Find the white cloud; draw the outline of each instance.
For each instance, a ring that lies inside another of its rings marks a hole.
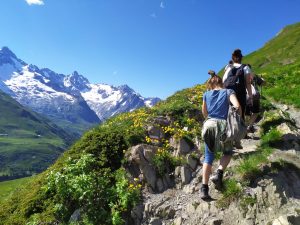
[[[165,7],[165,5],[163,1],[160,3],[160,8],[164,9]]]
[[[117,75],[118,73],[118,71],[116,69],[114,72],[113,70],[113,75]]]
[[[44,4],[43,0],[26,0],[26,2],[30,5],[44,5]]]

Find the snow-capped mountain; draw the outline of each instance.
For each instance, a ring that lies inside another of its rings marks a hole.
[[[80,126],[82,131],[95,124],[121,112],[131,111],[137,108],[145,106],[151,107],[159,101],[159,98],[144,98],[126,85],[116,87],[105,84],[91,84],[88,79],[81,75],[76,71],[69,75],[59,74],[47,68],[40,68],[34,65],[28,64],[21,60],[7,47],[3,47],[0,51],[0,89],[10,95],[23,105],[31,108],[35,111],[45,115],[56,122],[60,123],[66,127],[70,126]]]

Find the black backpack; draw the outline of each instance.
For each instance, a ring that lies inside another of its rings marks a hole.
[[[229,72],[228,76],[224,83],[224,87],[227,89],[232,89],[237,93],[246,93],[246,89],[244,71],[244,67],[247,66],[243,64],[238,68],[233,67]]]

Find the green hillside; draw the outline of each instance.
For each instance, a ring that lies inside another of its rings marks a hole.
[[[169,127],[165,127],[165,132],[178,138],[184,138],[189,141],[198,136],[201,130],[201,123],[202,119],[199,107],[205,86],[200,85],[178,92],[151,109],[143,108],[130,113],[125,113],[110,119],[100,126],[88,132],[67,151],[61,156],[57,162],[46,171],[34,177],[30,182],[17,192],[0,206],[0,224],[24,224],[28,222],[52,222],[67,223],[74,210],[81,208],[84,212],[82,216],[85,224],[122,224],[122,218],[129,218],[128,214],[133,206],[139,199],[140,186],[131,179],[122,167],[126,165],[125,155],[130,146],[138,144],[151,142],[147,134],[145,126],[154,118],[158,116],[167,116],[172,118],[173,122]],[[157,156],[156,163],[158,169],[165,165],[174,165],[181,162],[180,158],[174,157],[167,151],[169,147],[167,143],[162,146],[163,152]],[[184,130],[183,127],[189,127],[189,131]]]
[[[0,173],[0,180],[13,179],[11,178],[27,176],[38,173],[44,170],[55,161],[60,154],[73,142],[74,138],[48,120],[22,106],[12,98],[0,91]]]
[[[22,188],[0,205],[0,224],[68,224],[71,216],[76,210],[81,209],[82,224],[110,224],[119,225],[125,222],[132,225],[132,221],[128,221],[130,211],[139,200],[141,184],[126,173],[128,151],[130,147],[139,144],[159,144],[159,149],[153,158],[153,164],[158,174],[165,171],[167,167],[174,168],[185,163],[183,159],[173,155],[168,138],[173,137],[193,144],[195,139],[200,136],[203,120],[200,108],[203,92],[206,88],[202,84],[197,86],[180,91],[150,109],[146,108],[139,109],[132,112],[122,114],[108,120],[100,126],[89,131],[57,160],[55,164],[42,173],[36,176]],[[285,53],[280,52],[280,48],[285,47],[285,40],[282,36],[288,39],[298,38],[294,33],[299,31],[299,24],[287,28],[273,40],[268,43],[263,49],[258,51],[245,58],[245,62],[251,63],[258,73],[263,73],[268,83],[266,92],[271,96],[272,91],[282,87],[284,82],[291,82],[295,87],[290,88],[290,95],[296,95],[299,82],[294,76],[298,74],[299,62],[298,58],[290,64],[283,60]],[[154,119],[163,117],[170,119],[170,125],[161,127],[167,138],[160,142],[156,142],[148,136],[147,127],[152,125]],[[269,51],[270,57],[274,57],[275,62],[267,64],[264,58]],[[297,101],[286,97],[283,101],[290,101],[297,106]],[[272,51],[273,42],[275,46],[282,44],[278,49]],[[258,171],[255,164],[252,171]],[[268,132],[271,125],[264,131]],[[266,51],[264,54],[259,51]],[[276,50],[278,54],[273,54]],[[275,99],[277,95],[272,95]]]
[[[267,82],[265,89],[265,93],[267,97],[270,97],[277,101],[288,104],[292,104],[299,108],[300,106],[300,65],[300,22],[286,27],[274,38],[267,43],[260,49],[246,56],[243,62],[251,64],[254,70],[258,74],[262,74]]]
[[[6,199],[18,188],[19,188],[26,183],[32,178],[30,177],[24,177],[26,178],[14,179],[16,180],[6,181],[0,182],[0,188],[1,192],[0,193],[0,202],[1,202]]]

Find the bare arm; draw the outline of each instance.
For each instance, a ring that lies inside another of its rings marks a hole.
[[[250,99],[253,99],[252,91],[251,84],[251,80],[252,74],[246,74],[246,78],[245,76],[246,80],[246,88]]]
[[[238,99],[237,99],[235,94],[231,94],[230,97],[230,101],[235,108],[238,108],[239,115],[242,115],[242,110],[238,101]]]
[[[207,106],[205,101],[203,101],[202,108],[202,113],[205,118],[208,116]]]

